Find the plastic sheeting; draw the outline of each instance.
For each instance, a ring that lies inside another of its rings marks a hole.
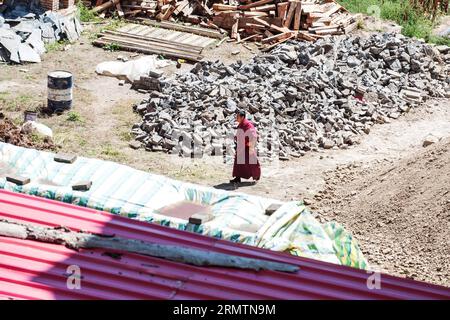
[[[355,240],[339,224],[321,225],[300,202],[296,201],[284,203],[271,217],[265,216],[265,210],[271,203],[282,203],[273,199],[226,191],[170,179],[166,177],[137,170],[111,162],[80,157],[72,164],[54,162],[54,154],[0,143],[0,188],[47,198],[110,212],[134,219],[150,222],[182,230],[188,230],[218,238],[260,247],[329,262],[367,269],[367,264]],[[186,220],[159,214],[158,210],[181,201],[189,201],[209,206],[214,219],[191,230]],[[6,181],[6,174],[17,174],[32,179],[28,185],[20,186]],[[85,192],[72,190],[71,185],[84,180],[93,181],[91,189]]]

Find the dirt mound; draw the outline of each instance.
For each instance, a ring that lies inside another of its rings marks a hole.
[[[7,118],[0,112],[0,142],[4,142],[23,147],[33,148],[41,150],[48,149],[55,149],[55,145],[51,139],[47,137],[42,138],[36,135],[30,134],[26,134],[22,132],[21,128],[14,124],[11,120]]]
[[[377,266],[388,273],[443,285],[450,286],[450,138],[431,146],[412,156],[394,163],[363,166],[348,166],[339,168],[328,176],[326,189],[318,196],[319,200],[315,205],[321,210],[320,215],[327,220],[337,220],[354,233],[371,265]]]

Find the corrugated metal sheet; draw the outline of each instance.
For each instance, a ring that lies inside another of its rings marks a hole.
[[[40,198],[0,190],[0,218],[49,226],[63,225],[72,229],[144,240],[162,244],[176,244],[194,248],[295,264],[302,268],[296,274],[268,271],[259,272],[213,267],[197,267],[139,255],[127,254],[115,259],[101,250],[81,250],[77,252],[59,245],[42,243],[34,241],[0,237],[0,298],[11,299],[437,299],[450,299],[450,289],[429,284],[385,275],[381,275],[381,289],[369,290],[366,284],[369,274],[364,271],[242,245],[112,215],[107,213]],[[66,288],[67,268],[70,264],[80,266],[82,276],[80,290]]]

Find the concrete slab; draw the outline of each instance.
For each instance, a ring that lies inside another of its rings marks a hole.
[[[20,43],[19,48],[19,57],[21,62],[26,62],[37,63],[41,62],[41,59],[39,54],[27,43]]]

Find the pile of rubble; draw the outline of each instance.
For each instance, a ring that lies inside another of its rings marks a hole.
[[[283,160],[293,157],[299,157],[309,150],[345,148],[358,142],[358,136],[369,132],[372,125],[389,121],[397,118],[429,97],[450,98],[450,59],[449,46],[433,47],[421,42],[393,34],[374,34],[368,38],[345,36],[321,39],[314,43],[292,41],[280,45],[270,53],[257,56],[248,63],[236,62],[228,66],[218,61],[197,63],[189,73],[177,75],[172,79],[160,78],[161,90],[152,91],[149,98],[134,107],[143,117],[142,121],[134,125],[132,130],[137,140],[149,150],[181,153],[187,156],[207,154],[221,155],[222,146],[231,151],[233,142],[229,135],[233,134],[234,113],[238,107],[246,109],[250,118],[256,125],[260,135],[259,151],[261,155],[270,157],[274,154]]]
[[[40,57],[45,51],[45,44],[67,39],[72,42],[78,39],[81,33],[82,29],[81,25],[77,17],[73,13],[66,15],[50,11],[45,12],[39,4],[39,0],[28,1],[12,0],[7,0],[0,7],[0,62],[5,62],[20,63],[27,62],[36,63],[41,61]]]
[[[23,147],[32,148],[43,150],[49,149],[54,150],[56,147],[51,138],[49,137],[42,137],[37,135],[33,135],[31,131],[27,130],[23,127],[20,127],[16,125],[9,119],[5,117],[3,113],[0,112],[0,142],[4,142]]]

